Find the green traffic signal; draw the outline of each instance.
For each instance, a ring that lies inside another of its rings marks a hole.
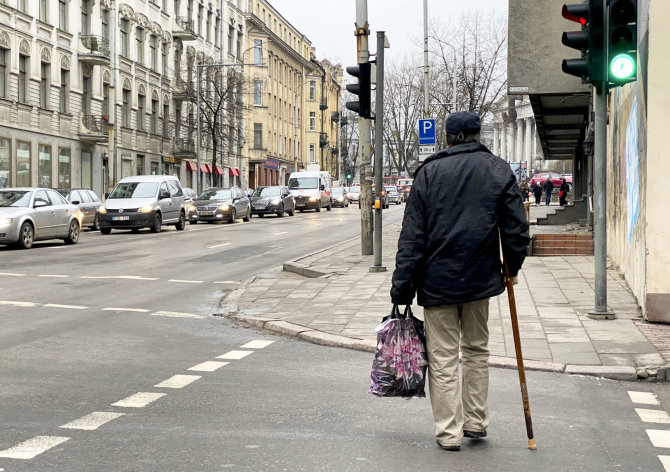
[[[618,80],[625,80],[632,77],[636,76],[635,67],[635,62],[633,58],[628,54],[620,54],[611,59],[610,65],[610,72],[612,77]]]

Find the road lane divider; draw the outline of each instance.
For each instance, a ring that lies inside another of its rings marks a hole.
[[[166,395],[165,393],[143,392],[139,392],[116,402],[110,405],[114,406],[130,408],[142,408],[157,400]]]
[[[227,362],[206,361],[206,362],[201,363],[187,369],[187,370],[191,371],[208,372],[213,372],[224,366],[230,364]]]
[[[115,419],[125,415],[125,413],[109,412],[94,412],[59,427],[61,428],[70,429],[87,430],[89,431],[98,429],[101,426]]]
[[[27,274],[21,273],[0,273],[0,276],[17,277],[23,277]]]
[[[225,359],[238,360],[243,358],[253,353],[255,351],[247,351],[233,350],[217,357],[217,359]]]
[[[280,232],[273,234],[276,236],[278,236],[283,234],[287,234],[288,232],[286,231],[282,231],[284,232]]]
[[[222,247],[233,244],[229,242],[226,243],[224,243],[211,246],[208,246],[207,249],[212,249]]]
[[[89,308],[85,306],[72,305],[58,304],[45,304],[44,307],[53,308],[71,309],[74,310],[83,310]]]
[[[241,346],[242,349],[262,349],[274,343],[274,341],[268,340],[253,340]]]
[[[5,306],[26,307],[35,307],[40,306],[39,304],[32,302],[13,301],[9,300],[0,300],[0,306]]]
[[[186,318],[201,319],[205,317],[204,315],[198,315],[189,313],[185,313],[165,311],[152,312],[152,316],[172,317],[175,318]]]
[[[197,280],[189,280],[175,279],[171,279],[167,281],[169,282],[176,283],[196,284],[200,284],[204,282],[205,281]]]
[[[81,276],[80,279],[107,279],[111,280],[114,279],[137,280],[154,281],[159,280],[159,278],[145,277],[140,276],[124,275],[119,275],[117,276]]]
[[[4,458],[19,459],[31,459],[44,452],[69,440],[69,437],[51,436],[37,436],[13,447],[2,451],[0,451],[0,457]]]
[[[109,307],[105,307],[107,308],[102,308],[102,311],[108,311],[125,312],[129,312],[146,313],[152,311],[148,309],[135,308],[131,308]]]
[[[238,285],[242,283],[239,281],[216,281],[212,283],[215,284],[234,284]]]
[[[180,389],[202,378],[201,376],[195,375],[175,375],[153,386],[159,388],[165,388]]]
[[[39,274],[41,275],[37,275],[37,277],[48,278],[66,278],[70,277],[68,275],[50,274]]]

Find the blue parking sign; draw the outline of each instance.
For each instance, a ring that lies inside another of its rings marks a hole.
[[[419,145],[434,145],[436,142],[435,119],[420,119],[419,122]]]

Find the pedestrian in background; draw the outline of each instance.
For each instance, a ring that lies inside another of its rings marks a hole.
[[[446,126],[448,148],[429,157],[417,170],[403,219],[391,289],[392,302],[401,305],[411,304],[416,294],[418,304],[424,307],[428,364],[429,389],[438,445],[447,451],[459,451],[463,437],[478,439],[486,437],[489,423],[488,404],[488,322],[489,298],[504,292],[504,280],[500,255],[500,243],[509,267],[509,273],[513,283],[517,283],[517,276],[525,257],[529,241],[528,226],[517,181],[509,165],[479,143],[481,123],[478,114],[464,112],[448,115]],[[462,353],[462,387],[458,374],[459,346]]]
[[[545,182],[543,187],[545,192],[546,204],[548,206],[550,205],[551,199],[552,194],[554,186],[550,178],[547,178]]]
[[[527,184],[525,181],[521,181],[520,185],[519,186],[521,193],[523,202],[529,201],[529,192]]]
[[[541,181],[537,181],[539,182],[535,182],[532,188],[533,190],[533,194],[535,198],[535,202],[537,206],[539,206],[541,201],[543,190],[542,184]]]
[[[569,191],[569,186],[565,178],[562,178],[562,183],[559,189],[559,206],[563,206],[567,205],[567,195]]]

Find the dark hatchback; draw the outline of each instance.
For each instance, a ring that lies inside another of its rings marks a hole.
[[[226,188],[222,188],[213,187],[205,190],[200,194],[196,200],[187,207],[187,216],[191,224],[195,224],[199,221],[216,222],[214,221],[228,221],[233,224],[237,218],[242,217],[244,222],[248,222],[251,217],[251,207],[249,199],[238,187]]]
[[[92,230],[99,230],[98,214],[98,210],[101,204],[101,199],[94,191],[87,189],[56,189],[68,202],[79,207],[83,214],[83,218],[81,222],[81,227],[88,227]]]
[[[293,216],[295,212],[295,200],[287,187],[281,186],[269,186],[267,187],[260,187],[256,188],[251,197],[252,215],[258,215],[260,218],[267,214],[275,214],[279,217],[283,217],[286,212],[289,216]]]

